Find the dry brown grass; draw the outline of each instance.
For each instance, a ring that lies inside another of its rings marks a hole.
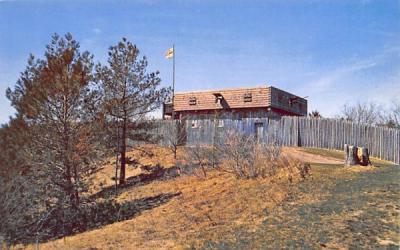
[[[374,171],[378,170],[378,168],[374,166],[364,166],[356,165],[354,166],[345,166],[344,169],[345,171],[352,172],[361,172]]]
[[[179,249],[199,245],[206,240],[219,240],[222,235],[225,240],[234,239],[234,230],[238,227],[245,228],[250,232],[258,227],[265,218],[265,211],[270,210],[287,199],[291,185],[288,181],[289,173],[283,169],[273,178],[239,180],[230,174],[219,172],[214,170],[209,172],[207,178],[199,178],[195,176],[183,176],[167,181],[155,181],[146,185],[133,187],[115,197],[119,202],[130,201],[146,197],[150,197],[164,193],[175,193],[180,192],[181,194],[165,204],[142,213],[130,220],[116,223],[97,229],[40,245],[40,249]],[[160,163],[168,167],[173,165],[173,155],[164,149],[152,146],[143,146],[155,154],[154,156],[142,155],[140,151],[130,152],[131,156],[139,156],[142,164],[155,164]],[[95,180],[105,181],[113,175],[113,165],[104,167],[103,171]],[[295,177],[292,182],[300,181],[300,177]],[[136,173],[130,170],[130,176]],[[28,246],[32,250],[35,246]],[[112,185],[112,181],[107,182]]]
[[[174,180],[154,182],[144,186],[133,188],[117,197],[119,201],[133,200],[170,192],[181,192],[182,194],[164,205],[144,212],[131,220],[115,223],[99,229],[69,237],[65,241],[61,239],[40,245],[40,249],[82,249],[93,247],[100,249],[163,249],[188,247],[188,242],[195,245],[207,239],[217,240],[223,235],[225,239],[234,238],[233,229],[238,226],[244,226],[250,230],[254,229],[265,219],[262,215],[265,209],[271,209],[286,199],[289,191],[287,181],[283,178],[272,183],[271,180],[260,179],[252,180],[238,180],[231,175],[212,171],[207,179],[202,179],[192,176],[181,177]]]
[[[174,166],[175,162],[173,156],[169,150],[165,148],[159,147],[152,145],[141,145],[130,151],[127,153],[127,157],[138,160],[138,165],[148,165],[155,166],[158,164],[166,168]],[[90,193],[95,193],[99,191],[104,187],[115,185],[115,181],[113,179],[115,175],[115,157],[110,157],[106,162],[106,164],[96,174],[92,176],[91,181],[93,184],[91,187]],[[140,168],[128,164],[126,171],[126,178],[138,175],[142,172]],[[183,153],[179,149],[178,154],[180,155]]]
[[[274,178],[242,179],[238,180],[233,175],[216,171],[209,171],[206,178],[199,178],[195,176],[184,176],[164,181],[154,181],[145,185],[131,187],[124,190],[115,197],[119,202],[131,201],[167,193],[182,193],[163,205],[142,212],[132,219],[112,224],[90,231],[40,245],[40,249],[183,249],[193,246],[199,248],[208,240],[214,242],[218,241],[240,243],[237,233],[239,231],[249,235],[260,235],[247,243],[256,248],[267,242],[284,248],[290,239],[303,237],[302,241],[320,248],[318,230],[329,230],[331,239],[325,241],[326,248],[347,249],[357,240],[363,240],[364,247],[370,244],[357,230],[363,230],[377,240],[380,245],[388,245],[398,242],[399,235],[396,230],[388,230],[381,233],[382,228],[376,228],[379,224],[392,225],[400,225],[397,203],[390,204],[387,198],[394,194],[376,182],[369,183],[367,178],[381,179],[383,184],[388,183],[385,178],[392,175],[381,175],[387,167],[344,167],[340,164],[332,164],[335,159],[341,161],[340,152],[325,151],[318,158],[317,149],[306,152],[290,148],[284,149],[284,153],[297,159],[306,159],[310,162],[324,162],[312,165],[312,178],[300,185],[302,189],[290,188],[299,181],[298,173],[292,173],[293,183],[288,183],[289,173],[283,168]],[[140,151],[130,153],[140,157],[140,163],[153,165],[160,163],[168,167],[173,165],[173,157],[169,150],[152,146],[145,146],[147,150],[154,152],[154,156],[140,155]],[[113,165],[109,172],[105,171],[103,178],[111,178],[113,174]],[[277,220],[277,224],[270,221],[271,217]],[[361,187],[363,192],[353,192]],[[349,199],[354,200],[354,204],[348,204]],[[36,249],[33,244],[27,249]],[[361,169],[368,172],[358,173]],[[314,218],[314,213],[320,213]]]

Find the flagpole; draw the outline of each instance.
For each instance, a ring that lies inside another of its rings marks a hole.
[[[175,117],[174,114],[175,116],[174,107],[174,102],[175,86],[175,47],[173,43],[173,45],[173,73],[173,78],[172,95],[172,117],[173,121]]]

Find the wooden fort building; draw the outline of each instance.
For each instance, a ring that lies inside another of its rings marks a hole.
[[[181,119],[185,117],[193,119],[202,119],[214,117],[235,119],[250,118],[278,118],[282,116],[307,116],[307,100],[298,96],[271,86],[266,87],[242,88],[189,92],[175,93],[174,102],[174,106],[170,103],[163,104],[163,119],[171,119],[174,113],[174,119]],[[173,113],[172,108],[175,108]]]

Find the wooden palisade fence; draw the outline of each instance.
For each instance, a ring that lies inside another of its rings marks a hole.
[[[209,119],[191,120],[189,119],[185,121],[186,145],[203,144],[212,144],[215,138],[224,138],[225,131],[234,130],[243,133],[256,135],[255,136],[259,142],[268,144],[275,143],[284,146],[307,147],[343,150],[344,144],[348,144],[368,148],[371,156],[390,161],[400,164],[400,130],[363,124],[359,124],[337,119],[310,118],[304,117],[282,117],[281,119],[259,118],[227,119]],[[162,136],[168,134],[172,125],[180,121],[160,121],[155,132]]]

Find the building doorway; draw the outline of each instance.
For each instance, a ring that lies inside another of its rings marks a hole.
[[[255,124],[254,122],[255,130],[255,136],[258,143],[262,142],[263,137],[263,133],[264,127],[262,122],[256,122]]]

